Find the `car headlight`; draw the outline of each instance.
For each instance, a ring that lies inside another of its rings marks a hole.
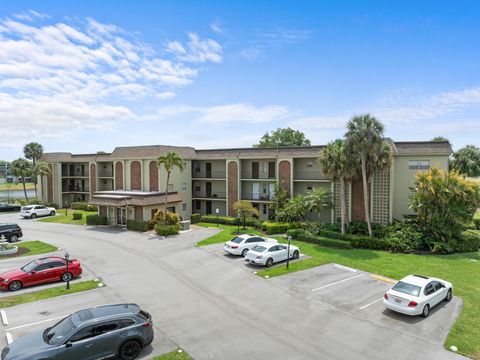
[[[10,280],[8,279],[3,279],[3,282],[8,282]]]

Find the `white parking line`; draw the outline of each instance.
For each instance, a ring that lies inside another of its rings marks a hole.
[[[6,331],[6,336],[7,344],[10,345],[13,341],[13,339],[11,333],[7,332]]]
[[[338,264],[334,264],[334,267],[338,268],[352,272],[357,272],[357,269],[353,269],[353,268]]]
[[[1,311],[0,309],[0,313],[3,325],[6,326],[8,326],[8,321],[6,313],[3,309]]]
[[[9,331],[18,329],[35,325],[42,323],[56,320],[61,319],[67,316],[68,315],[63,315],[65,316],[61,316],[53,318],[43,320],[27,324],[14,327],[8,328]]]
[[[361,307],[360,306],[360,310],[361,310],[380,301],[383,300],[383,296],[382,298],[376,300],[372,302]]]
[[[363,273],[358,275],[345,279],[332,283],[322,286],[318,288],[312,289],[312,291],[317,291],[334,285],[348,281],[362,276],[364,275]]]

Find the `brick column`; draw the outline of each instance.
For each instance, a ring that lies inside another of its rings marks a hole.
[[[365,221],[365,211],[364,207],[363,188],[362,179],[356,179],[352,181],[351,190],[352,194],[351,195],[352,204],[351,205],[351,221]]]
[[[286,160],[282,160],[279,164],[279,186],[287,190],[289,195],[293,194],[292,193],[291,185],[292,175],[291,164],[290,162]]]
[[[90,190],[91,194],[94,194],[96,191],[96,164],[93,164],[93,162],[90,166]]]
[[[124,189],[123,180],[123,163],[121,162],[116,162],[115,165],[115,188],[116,190],[120,190]]]
[[[131,190],[141,190],[142,185],[141,176],[141,165],[139,161],[133,161],[130,166],[131,166]]]
[[[149,181],[150,191],[159,191],[158,174],[158,165],[156,161],[150,161],[149,166]]]
[[[238,163],[235,161],[229,161],[227,168],[227,182],[228,204],[228,216],[235,216],[234,204],[238,201]]]
[[[53,169],[52,164],[48,164],[49,172],[47,176],[46,175],[47,181],[47,202],[52,203],[53,201]],[[57,204],[60,206],[62,206],[62,204]]]

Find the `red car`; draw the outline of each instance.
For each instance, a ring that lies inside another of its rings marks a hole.
[[[58,257],[47,257],[32,261],[19,269],[17,269],[1,274],[0,275],[0,289],[3,290],[17,291],[23,287],[57,281],[67,281],[79,276],[82,274],[82,268],[79,261],[69,258],[68,271],[67,273],[66,261],[64,258]]]

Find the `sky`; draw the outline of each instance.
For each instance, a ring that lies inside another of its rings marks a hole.
[[[249,147],[265,133],[286,126],[303,131],[313,144],[324,144],[344,135],[346,122],[355,114],[370,113],[385,124],[385,135],[397,141],[429,140],[436,136],[448,137],[456,150],[467,144],[480,145],[480,1],[304,1],[138,1],[43,1],[0,0],[0,159],[12,160],[21,156],[23,145],[32,141],[41,143],[46,152],[94,153],[98,151],[111,151],[117,146],[164,144],[205,148]]]

